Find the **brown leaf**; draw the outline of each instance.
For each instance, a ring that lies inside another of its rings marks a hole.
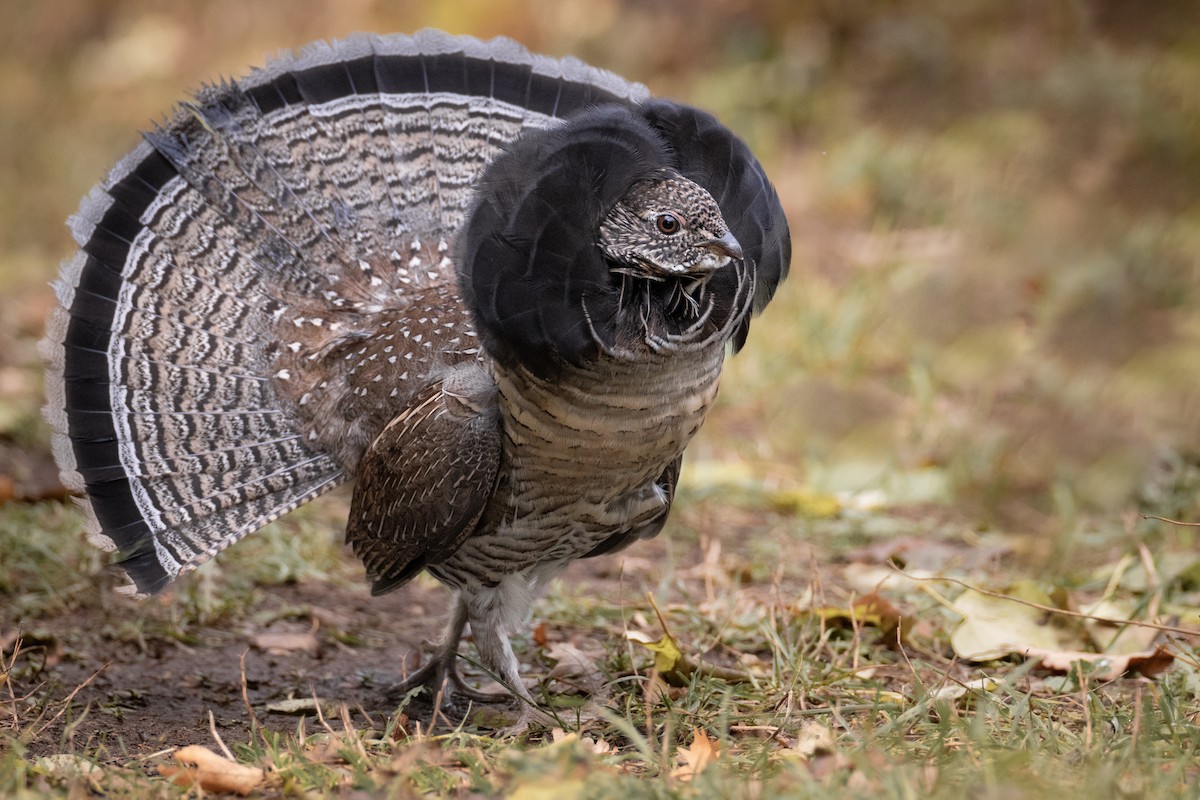
[[[1025,654],[1029,657],[1038,659],[1042,667],[1059,672],[1068,673],[1073,671],[1077,662],[1084,662],[1094,666],[1089,676],[1102,681],[1113,680],[1127,674],[1137,674],[1151,679],[1165,671],[1173,664],[1174,656],[1165,648],[1160,646],[1151,651],[1133,654],[1103,654],[1074,651],[1052,651],[1029,647]]]
[[[167,765],[159,766],[159,773],[181,786],[198,786],[207,792],[231,792],[246,796],[260,785],[266,777],[263,769],[243,765],[223,757],[202,746],[191,745],[179,749],[173,754],[181,766],[176,767]]]
[[[588,690],[603,684],[603,676],[594,659],[573,645],[565,642],[557,643],[549,649],[547,656],[556,662],[548,676],[576,684]]]
[[[546,626],[544,622],[537,624],[533,631],[532,636],[535,643],[540,647],[544,649],[547,648],[549,643]]]
[[[692,744],[688,747],[680,749],[677,754],[677,759],[681,764],[671,771],[670,777],[683,781],[690,781],[720,757],[719,743],[710,739],[702,728],[694,728],[694,736]]]

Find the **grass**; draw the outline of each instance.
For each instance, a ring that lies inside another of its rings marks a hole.
[[[1065,612],[1087,611],[1190,630],[1200,629],[1200,573],[1195,530],[1145,517],[1200,518],[1200,406],[1194,365],[1200,356],[1200,242],[1199,31],[1190,2],[1165,0],[1129,12],[1119,3],[933,2],[905,4],[673,4],[473,2],[418,10],[380,5],[215,2],[190,7],[79,3],[74,14],[37,6],[12,11],[0,65],[0,151],[0,499],[9,478],[20,501],[0,504],[0,797],[197,796],[160,776],[175,745],[198,744],[264,770],[264,796],[771,797],[984,798],[1200,796],[1200,672],[1194,636],[1151,630],[1138,646],[1163,645],[1175,660],[1162,674],[1103,678],[1094,658],[1058,670],[1014,654],[973,662],[954,650],[963,583],[1063,610],[1034,617],[1067,649],[1102,650],[1096,629]],[[338,540],[346,499],[338,495],[276,522],[179,584],[166,600],[132,604],[112,592],[119,580],[81,539],[78,513],[30,488],[46,453],[35,342],[50,299],[44,285],[68,248],[61,224],[89,186],[186,87],[261,60],[261,52],[362,29],[411,30],[426,24],[515,36],[539,51],[577,54],[719,113],[752,143],[776,181],[794,229],[794,272],[726,372],[720,406],[691,449],[675,516],[664,535],[617,558],[579,565],[540,602],[515,647],[563,719],[563,732],[507,741],[488,735],[487,716],[434,724],[370,700],[435,626],[443,595],[427,580],[400,597],[371,600]],[[664,686],[652,652],[626,635],[660,639],[664,626],[691,665]],[[260,633],[313,634],[318,652],[270,653],[252,644]],[[283,716],[268,705],[317,693],[321,715]],[[860,605],[874,594],[904,618],[901,641],[882,606]]]
[[[956,657],[948,639],[961,618],[937,598],[954,598],[957,579],[996,590],[1030,572],[1025,558],[1009,546],[987,560],[977,558],[983,544],[955,523],[936,524],[926,509],[892,509],[808,520],[749,504],[734,515],[720,500],[691,493],[666,543],[652,543],[652,565],[631,554],[621,575],[587,570],[539,604],[533,623],[551,643],[539,646],[536,632],[517,638],[527,676],[542,677],[547,699],[593,677],[600,687],[591,702],[557,704],[564,730],[516,741],[493,738],[481,717],[430,726],[395,709],[364,709],[352,699],[296,719],[292,728],[259,727],[264,707],[215,710],[255,720],[240,738],[196,728],[192,741],[267,771],[260,789],[268,795],[455,795],[695,797],[719,796],[896,797],[1184,796],[1200,777],[1200,667],[1185,640],[1174,639],[1175,665],[1159,679],[1098,680],[1082,669],[1060,675],[1019,658],[968,664]],[[168,789],[156,766],[170,763],[169,751],[128,741],[131,730],[79,740],[89,716],[119,714],[119,706],[138,703],[137,686],[104,703],[83,703],[45,681],[53,672],[37,649],[58,636],[59,646],[87,648],[68,632],[40,633],[33,613],[23,629],[29,649],[9,642],[0,690],[0,793],[16,798],[88,792],[157,797]],[[185,643],[205,663],[213,630],[241,630],[251,621],[306,616],[306,608],[266,611],[261,600],[289,583],[333,588],[354,568],[317,520],[337,512],[334,504],[278,525],[253,544],[254,556],[184,581],[173,604],[144,607],[110,631],[152,653],[166,641]],[[1039,581],[1071,608],[1102,597],[1165,609],[1194,608],[1198,583],[1175,563],[1187,553],[1167,534],[1159,556],[1139,569],[1096,556],[1075,570]],[[879,591],[903,613],[910,631],[902,646],[866,617],[857,623],[815,612],[848,605],[884,572],[879,545],[906,541],[914,533],[924,538],[901,557],[912,574],[937,565],[934,590],[894,575]],[[94,602],[96,587],[84,584],[98,565],[92,553],[65,535],[57,552],[23,549],[4,565],[7,575],[39,576],[10,595],[33,597],[60,563],[80,582],[77,594],[59,596],[66,605]],[[697,669],[669,686],[653,673],[654,654],[625,637],[631,629],[662,636],[648,590],[678,646],[691,661],[721,667]],[[594,675],[555,675],[554,646],[563,641],[584,650]],[[746,546],[710,536],[714,518],[735,525],[749,516],[765,536]],[[772,545],[789,554],[811,549],[814,562],[756,569],[750,558]],[[712,739],[718,756],[696,776],[685,772],[699,730]],[[69,525],[73,513],[53,505],[33,506],[38,526]],[[1102,554],[1114,532],[1096,529],[1080,534]],[[279,669],[250,672],[251,681],[277,680]],[[367,650],[352,620],[348,647]],[[43,605],[40,615],[50,621],[71,611]],[[29,523],[29,509],[2,517],[7,522]],[[945,690],[958,684],[977,688],[957,695]]]

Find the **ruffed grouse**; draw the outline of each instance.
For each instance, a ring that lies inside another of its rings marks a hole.
[[[751,312],[763,308],[788,270],[788,226],[773,187],[746,145],[705,111],[650,98],[645,88],[573,60],[531,55],[510,40],[483,41],[428,31],[412,36],[363,36],[309,47],[234,82],[204,88],[119,163],[85,200],[70,226],[81,250],[63,266],[46,340],[48,411],[64,482],[84,495],[94,541],[117,551],[139,594],[153,593],[259,527],[347,480],[355,483],[347,535],[378,595],[427,570],[457,595],[440,653],[413,679],[466,693],[455,666],[456,647],[468,621],[483,665],[528,701],[507,635],[527,617],[533,597],[572,560],[608,553],[660,532],[671,506],[683,452],[713,401],[726,346],[743,346]]]

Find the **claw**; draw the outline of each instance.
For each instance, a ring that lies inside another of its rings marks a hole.
[[[507,691],[487,692],[474,688],[467,684],[457,666],[457,654],[453,652],[446,653],[439,649],[431,660],[404,680],[390,687],[385,694],[390,702],[400,702],[415,689],[424,689],[431,699],[440,697],[442,708],[450,708],[456,700],[464,699],[476,703],[493,704],[511,702],[515,696]]]

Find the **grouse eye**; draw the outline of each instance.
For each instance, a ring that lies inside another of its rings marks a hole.
[[[656,221],[658,229],[661,233],[669,235],[674,234],[680,231],[682,226],[680,220],[674,214],[668,213],[659,214]]]

